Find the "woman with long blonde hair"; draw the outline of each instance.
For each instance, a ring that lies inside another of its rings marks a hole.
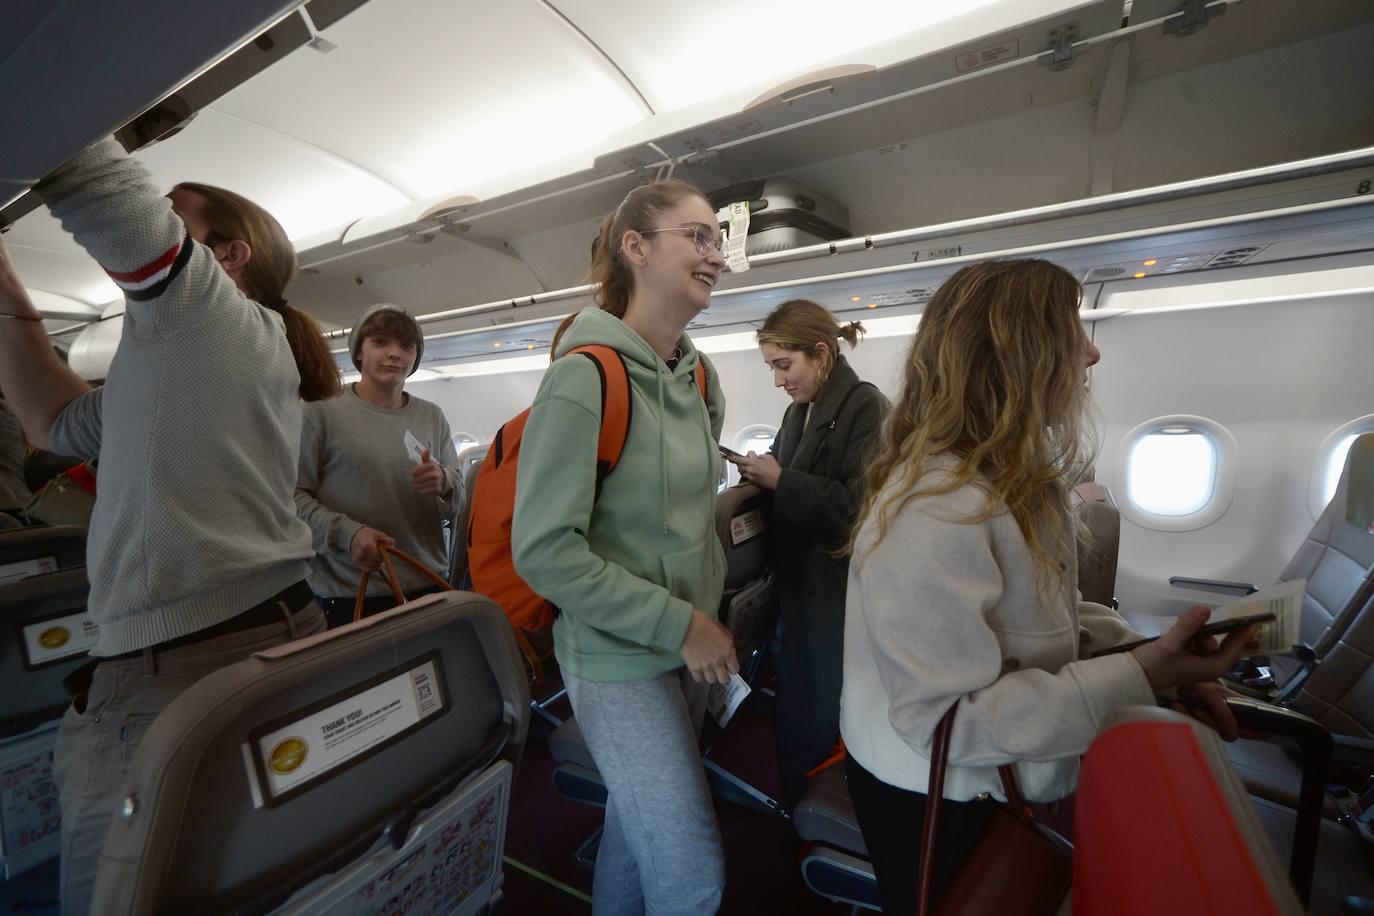
[[[933,889],[935,899],[982,835],[1005,795],[996,768],[1012,764],[1022,794],[1034,802],[1058,799],[1073,791],[1081,755],[1112,708],[1154,702],[1156,692],[1175,687],[1209,711],[1198,714],[1230,739],[1237,733],[1216,680],[1241,654],[1248,633],[1234,633],[1219,646],[1193,637],[1207,619],[1207,608],[1192,608],[1163,638],[1130,651],[1088,659],[1091,653],[1138,638],[1112,609],[1078,600],[1075,539],[1068,503],[1069,490],[1094,456],[1086,421],[1086,370],[1100,358],[1078,319],[1079,285],[1067,271],[1043,260],[1005,260],[970,264],[942,285],[925,311],[905,362],[903,390],[885,425],[882,444],[872,464],[854,536],[847,597],[841,718],[850,788],[886,913],[913,913],[933,732],[950,707],[959,706],[951,736]]]

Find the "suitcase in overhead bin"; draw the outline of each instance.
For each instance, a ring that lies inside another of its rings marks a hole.
[[[786,177],[775,177],[738,183],[711,193],[709,199],[723,230],[728,224],[728,208],[731,203],[743,200],[749,202],[750,220],[746,252],[749,257],[850,237],[849,214],[845,206]]]

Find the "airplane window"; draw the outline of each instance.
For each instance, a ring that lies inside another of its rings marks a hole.
[[[459,453],[472,446],[478,444],[479,440],[474,436],[465,432],[459,432],[452,435],[453,444],[456,452]]]
[[[754,425],[746,428],[740,432],[737,438],[736,450],[744,454],[752,451],[758,454],[764,454],[771,448],[777,431],[775,427],[764,425]]]
[[[1164,531],[1186,531],[1203,527],[1219,519],[1230,506],[1236,483],[1236,444],[1234,436],[1219,423],[1199,416],[1175,415],[1151,419],[1127,433],[1120,446],[1119,480],[1124,481],[1125,497],[1120,505],[1124,516],[1143,527]]]
[[[1128,460],[1127,484],[1130,501],[1147,513],[1165,516],[1184,516],[1194,514],[1206,506],[1214,493],[1217,467],[1217,450],[1210,437],[1204,433],[1188,427],[1164,427],[1142,437],[1135,443]]]
[[[1374,414],[1370,414],[1355,419],[1337,428],[1325,439],[1317,453],[1317,459],[1311,471],[1309,491],[1309,512],[1314,520],[1320,517],[1334,495],[1350,449],[1355,439],[1362,434],[1374,432]]]

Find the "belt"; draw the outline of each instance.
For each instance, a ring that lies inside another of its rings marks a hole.
[[[314,599],[313,593],[305,580],[301,580],[254,606],[220,623],[150,647],[160,651],[187,646],[209,639],[284,622],[282,606],[293,615],[305,609]],[[141,657],[144,651],[140,649],[118,655],[98,657],[96,661],[114,661]]]

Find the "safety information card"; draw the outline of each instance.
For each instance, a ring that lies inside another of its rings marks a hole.
[[[1303,600],[1307,579],[1293,579],[1256,592],[1236,602],[1214,609],[1208,621],[1213,622],[1269,612],[1275,614],[1276,620],[1262,625],[1258,635],[1246,648],[1246,655],[1290,653],[1300,637]]]

